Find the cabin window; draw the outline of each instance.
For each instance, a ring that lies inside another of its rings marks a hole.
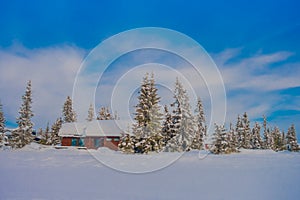
[[[97,148],[104,146],[104,142],[103,138],[95,138],[94,141],[94,147]]]
[[[106,141],[112,141],[112,138],[106,138]]]
[[[114,138],[114,142],[115,140],[117,142],[121,140],[118,138]]]
[[[77,138],[72,138],[71,145],[73,146],[77,146]]]
[[[80,138],[79,142],[79,146],[83,147],[84,146],[85,146],[84,142],[84,138]]]

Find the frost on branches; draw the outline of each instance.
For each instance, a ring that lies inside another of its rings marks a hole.
[[[32,96],[31,81],[28,81],[25,93],[22,97],[23,102],[20,108],[19,112],[20,116],[17,119],[18,128],[13,131],[12,134],[12,138],[10,141],[12,147],[17,148],[21,148],[26,145],[33,141],[32,130],[34,124],[31,120],[31,119],[34,115],[32,111]]]
[[[172,119],[174,125],[174,130],[175,136],[170,140],[168,142],[165,149],[167,151],[180,151],[178,152],[189,150],[193,140],[195,133],[195,125],[193,116],[191,112],[191,108],[188,97],[187,92],[183,87],[182,83],[180,82],[178,78],[177,78],[175,83],[175,87],[174,94],[175,102],[170,106],[174,107]]]
[[[66,123],[76,122],[77,121],[76,118],[76,114],[74,110],[73,109],[72,100],[69,95],[68,97],[67,95],[67,98],[63,106],[63,122]]]
[[[101,107],[99,112],[98,115],[97,120],[117,120],[118,118],[116,112],[114,117],[113,115],[110,111],[108,107]]]

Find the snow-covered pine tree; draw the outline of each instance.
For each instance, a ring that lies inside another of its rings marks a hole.
[[[176,126],[174,128],[175,132],[175,136],[170,140],[166,146],[166,151],[178,151],[180,152],[189,150],[193,140],[195,133],[196,126],[195,125],[193,116],[191,112],[191,108],[188,97],[187,92],[183,87],[182,83],[180,82],[178,78],[177,78],[175,83],[175,87],[174,94],[175,102],[171,105],[175,107],[173,118],[174,122],[172,123]]]
[[[174,135],[172,131],[173,125],[172,121],[172,117],[170,113],[169,112],[168,107],[166,104],[164,107],[165,115],[162,127],[162,129],[163,143],[166,144]]]
[[[263,125],[264,131],[263,135],[264,139],[264,149],[270,149],[271,147],[271,138],[269,129],[267,127],[267,119],[265,115],[263,117]]]
[[[243,123],[243,133],[242,148],[249,149],[253,148],[252,147],[250,140],[251,138],[251,134],[250,121],[249,121],[247,113],[245,112],[243,115],[242,121]]]
[[[134,147],[135,149],[135,145],[134,138],[128,134],[123,134],[123,136],[121,138],[120,142],[118,146],[119,150],[125,153],[133,153],[135,152]]]
[[[94,117],[94,108],[92,104],[90,104],[88,112],[88,116],[86,120],[90,122],[91,121],[93,121]]]
[[[244,128],[242,120],[240,116],[239,114],[237,119],[235,131],[236,133],[237,147],[240,148],[242,147],[244,139]]]
[[[155,85],[154,75],[152,74],[150,78],[148,72],[144,77],[140,88],[138,100],[138,104],[136,106],[135,118],[135,122],[132,130],[137,139],[142,141],[145,140],[146,142],[146,138],[152,137],[152,140],[156,141],[156,145],[157,145],[161,148],[162,141],[159,141],[163,138],[161,134],[162,127],[161,125],[162,115],[160,111],[160,107],[159,104],[160,98],[157,93],[157,89]],[[142,147],[140,145],[146,144],[139,141],[137,148],[146,148],[146,146]],[[152,148],[153,151],[155,149],[155,145]]]
[[[5,137],[5,120],[3,111],[1,101],[0,104],[0,147],[4,145]]]
[[[101,107],[98,114],[97,120],[113,120],[115,119],[113,115],[111,113],[108,107]]]
[[[74,110],[73,109],[73,105],[72,100],[70,96],[67,96],[66,100],[63,107],[63,122],[66,123],[76,122],[77,120],[76,118],[76,114]]]
[[[31,81],[28,81],[25,93],[22,97],[23,102],[20,108],[19,112],[20,116],[17,119],[18,128],[13,131],[12,134],[12,138],[10,141],[12,147],[15,148],[21,148],[26,145],[33,141],[32,129],[34,124],[31,120],[31,119],[34,115],[32,111],[32,90]]]
[[[60,138],[58,134],[63,122],[61,118],[58,118],[55,123],[51,126],[51,131],[50,138],[48,144],[52,145],[56,145],[60,144]]]
[[[225,153],[227,154],[232,152],[232,147],[231,149],[229,140],[228,136],[228,133],[227,133],[225,128],[224,125],[220,126],[215,124],[215,131],[213,137],[213,146],[211,150],[212,153],[217,154],[221,154]]]
[[[260,125],[256,122],[252,130],[252,133],[250,141],[251,141],[252,149],[261,149],[263,145],[263,144],[260,134],[260,129],[261,129]]]
[[[0,103],[0,135],[1,133],[4,134],[5,130],[5,119],[3,111],[3,106],[1,102]]]
[[[278,152],[276,151],[280,151],[284,150],[285,143],[283,139],[282,141],[282,134],[279,129],[280,128],[276,127],[272,130],[271,135],[274,142],[272,147],[271,147],[274,151]]]
[[[232,123],[230,123],[230,129],[229,127],[228,137],[229,147],[232,153],[233,152],[239,152],[238,147],[238,143],[234,128]]]
[[[205,116],[203,107],[202,102],[200,98],[198,98],[197,105],[195,111],[195,117],[196,131],[191,145],[191,149],[197,149],[199,150],[203,148],[204,137],[206,136],[206,130],[207,128],[205,122]]]
[[[299,148],[296,135],[296,131],[293,123],[290,128],[288,130],[287,137],[286,135],[288,150],[291,151],[299,151]]]
[[[40,143],[45,145],[49,145],[50,143],[50,138],[51,134],[50,131],[49,124],[48,122],[45,130],[44,132],[41,128],[40,128],[38,132],[38,135],[42,136],[41,137]]]

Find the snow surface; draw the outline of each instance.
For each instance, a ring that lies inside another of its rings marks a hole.
[[[264,150],[243,150],[240,154],[222,155],[206,155],[199,159],[198,152],[194,151],[183,154],[164,153],[147,155],[128,155],[102,148],[96,151],[79,150],[75,148],[63,149],[58,149],[32,144],[20,150],[0,152],[0,199],[133,199],[242,199],[300,199],[299,185],[300,177],[300,153],[281,152],[277,153]],[[136,170],[140,172],[145,171],[150,171],[159,166],[163,166],[167,163],[171,163],[175,160],[173,164],[153,172],[136,174],[122,172],[106,166],[107,164],[125,171]],[[104,161],[106,165],[102,164],[99,160]],[[166,159],[171,159],[166,162],[161,161]]]

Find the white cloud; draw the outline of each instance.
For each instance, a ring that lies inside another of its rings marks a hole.
[[[18,110],[21,104],[21,96],[24,94],[27,80],[32,80],[33,96],[33,110],[35,114],[34,121],[38,127],[44,127],[47,122],[52,123],[55,119],[61,115],[61,109],[67,95],[71,95],[75,76],[83,58],[85,51],[75,46],[63,45],[45,48],[35,49],[29,49],[19,44],[16,44],[8,48],[4,48],[0,49],[0,82],[1,100],[4,107],[5,114],[8,120],[14,121],[18,114]]]

